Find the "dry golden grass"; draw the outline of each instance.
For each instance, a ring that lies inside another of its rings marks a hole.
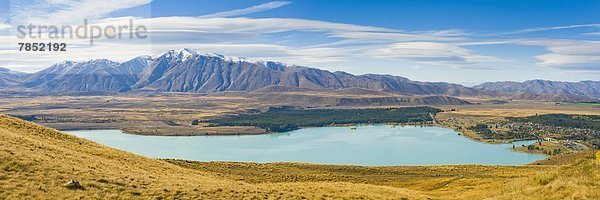
[[[529,165],[567,165],[575,162],[583,157],[589,156],[593,156],[590,154],[593,154],[591,150],[589,151],[584,151],[565,154],[556,155],[543,160],[541,160],[528,164]]]
[[[595,115],[600,115],[600,107],[582,107],[558,105],[552,102],[530,101],[514,101],[507,104],[493,104],[471,105],[449,106],[440,106],[447,110],[454,108],[459,110],[445,113],[446,114],[455,114],[468,116],[491,117],[495,118],[500,117],[521,117],[532,116],[536,114],[555,114],[559,113],[568,114]]]
[[[183,161],[166,161],[151,159],[107,147],[54,130],[0,115],[0,199],[74,199],[83,198],[106,199],[150,199],[188,199],[209,198],[227,199],[306,198],[310,199],[321,198],[332,199],[349,198],[396,199],[485,199],[600,199],[599,187],[600,179],[599,168],[592,152],[577,154],[570,164],[562,166],[546,165],[520,166],[489,166],[471,165],[416,167],[371,167],[285,163],[262,164],[250,163],[202,163]],[[63,185],[72,179],[80,181],[85,190],[69,190]]]
[[[419,191],[428,196],[437,199],[567,199],[597,199],[600,195],[595,189],[600,186],[599,168],[593,166],[593,152],[581,152],[576,154],[572,154],[566,159],[570,165],[556,165],[562,163],[556,162],[523,166],[486,166],[476,165],[430,166],[369,167],[336,165],[320,165],[300,163],[270,163],[266,164],[233,162],[196,162],[176,160],[168,160],[168,161],[187,168],[208,172],[214,172],[224,179],[242,180],[251,183],[274,183],[289,182],[300,183],[313,181],[326,182],[350,182],[404,188]],[[557,157],[553,160],[562,160]]]
[[[45,96],[23,97],[0,97],[0,112],[15,115],[34,115],[42,119],[39,123],[55,128],[62,129],[112,128],[137,127],[141,124],[146,125],[150,124],[168,126],[162,121],[173,121],[183,125],[190,125],[192,120],[209,118],[217,116],[231,115],[260,107],[265,105],[255,99],[241,97],[219,96],[205,96],[189,93],[175,93],[171,94],[127,94],[111,96]]]
[[[446,195],[458,192],[459,187],[469,187],[473,189],[482,187],[484,183],[488,183],[522,177],[533,176],[537,170],[546,170],[555,166],[493,166],[471,165],[441,166],[406,166],[380,167],[337,165],[322,165],[303,163],[270,163],[264,164],[240,162],[198,162],[178,160],[166,160],[173,163],[187,168],[216,173],[224,179],[242,180],[251,183],[309,182],[313,181],[326,182],[349,182],[405,188],[426,192],[438,193]]]
[[[174,198],[189,199],[208,198],[231,199],[252,198],[256,199],[271,198],[319,198],[324,197],[335,198],[366,197],[382,198],[391,197],[422,198],[426,197],[418,192],[406,189],[355,183],[310,183],[289,183],[253,184],[240,181],[219,178],[213,173],[183,168],[163,161],[151,159],[107,147],[54,130],[0,115],[0,199],[67,199],[90,198],[100,199],[111,198],[125,199],[136,198],[144,199],[153,198]],[[71,179],[80,181],[85,190],[70,190],[63,186]]]

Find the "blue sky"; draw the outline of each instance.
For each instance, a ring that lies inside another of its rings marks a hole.
[[[311,19],[336,22],[411,30],[452,29],[461,29],[477,31],[507,31],[524,29],[533,27],[558,26],[569,24],[582,24],[597,23],[600,16],[598,9],[600,5],[600,1],[586,0],[569,1],[545,0],[449,0],[389,0],[367,1],[330,0],[326,1],[314,0],[298,0],[277,9],[245,15],[252,18],[277,17]],[[269,2],[265,1],[230,0],[218,3],[208,0],[187,1],[184,6],[169,0],[156,0],[152,2],[153,16],[171,16],[176,15],[195,16],[208,14],[241,8]]]
[[[292,64],[315,67],[332,71],[341,70],[356,74],[377,73],[398,75],[421,81],[442,81],[471,85],[488,81],[542,79],[573,81],[600,79],[600,1],[516,0],[459,1],[421,0],[344,1],[338,0],[255,1],[241,0],[220,1],[208,0],[111,0],[100,2],[114,7],[103,7],[98,1],[86,0],[40,0],[12,1],[8,9],[5,0],[0,5],[0,11],[11,10],[11,16],[1,16],[7,25],[21,24],[32,21],[55,21],[59,24],[72,19],[84,18],[101,22],[118,23],[125,18],[135,18],[136,22],[149,24],[152,34],[151,40],[144,44],[105,40],[96,46],[74,45],[78,51],[59,55],[24,55],[12,52],[11,46],[4,49],[12,55],[6,63],[0,57],[0,66],[23,71],[35,71],[65,59],[80,60],[103,57],[119,61],[124,61],[141,54],[158,54],[166,50],[186,47],[211,52],[260,60],[274,60]],[[42,19],[36,13],[48,13]],[[66,18],[63,13],[76,13]],[[15,8],[27,8],[27,13]]]

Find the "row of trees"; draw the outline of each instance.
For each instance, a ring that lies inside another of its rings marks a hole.
[[[216,126],[254,126],[267,129],[272,132],[283,132],[309,126],[316,127],[340,124],[371,123],[420,123],[432,121],[430,113],[434,115],[442,110],[436,108],[428,107],[387,108],[385,109],[295,109],[286,107],[280,108],[270,108],[267,112],[256,114],[245,114],[223,119],[218,119],[210,121]]]

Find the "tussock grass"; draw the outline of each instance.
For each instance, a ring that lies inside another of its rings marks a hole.
[[[587,152],[565,165],[494,166],[468,165],[421,167],[371,167],[293,163],[275,163],[269,164],[212,162],[208,163],[174,160],[159,160],[147,158],[111,148],[54,130],[10,117],[0,116],[0,199],[77,199],[81,198],[102,199],[303,199],[455,199],[599,199],[599,167],[593,153]],[[83,190],[69,190],[65,185],[69,180],[80,181]]]
[[[147,158],[107,147],[54,130],[12,118],[0,116],[0,199],[75,199],[82,198],[109,199],[113,198],[122,199],[138,198],[174,199],[172,198],[190,199],[209,198],[213,199],[268,198],[322,198],[377,197],[382,198],[389,197],[426,198],[418,192],[405,189],[354,183],[295,183],[253,184],[240,181],[218,178],[215,173],[183,168],[164,161]],[[79,181],[84,190],[70,190],[64,186],[71,179]]]
[[[378,167],[335,165],[321,165],[302,163],[269,163],[265,164],[240,162],[198,162],[179,160],[165,160],[183,167],[206,172],[214,172],[224,179],[240,180],[250,183],[274,183],[337,182],[363,183],[373,185],[385,186],[415,190],[435,199],[579,199],[596,199],[600,197],[600,193],[595,190],[600,186],[599,167],[594,165],[594,153],[587,151],[564,157],[565,161],[558,161],[561,157],[557,157],[551,162],[541,162],[537,164],[521,166],[493,166],[471,165]]]

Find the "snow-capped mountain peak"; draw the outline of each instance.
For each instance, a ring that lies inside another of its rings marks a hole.
[[[203,51],[186,48],[180,48],[182,49],[169,50],[158,57],[164,57],[168,59],[174,59],[183,62],[189,59],[196,58],[197,56],[208,57],[216,58],[231,62],[243,62],[263,64],[269,61],[261,61],[244,58],[245,57],[227,56],[212,52],[203,52]]]

